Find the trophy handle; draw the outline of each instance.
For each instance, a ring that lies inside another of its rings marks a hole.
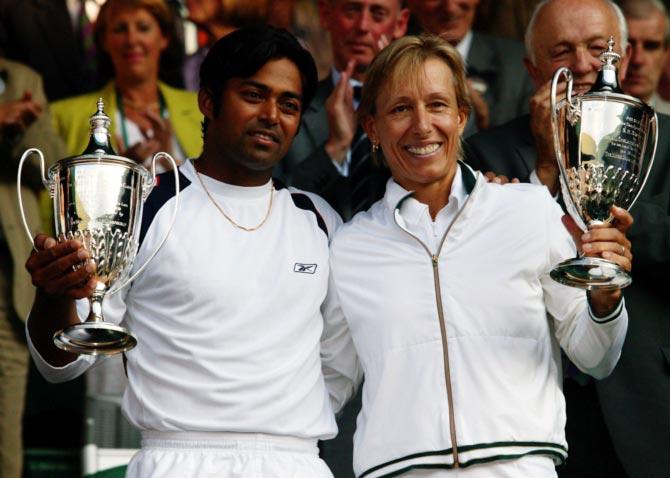
[[[568,115],[575,106],[572,102],[572,98],[573,76],[571,71],[566,67],[561,67],[553,75],[550,94],[551,116],[552,128],[554,144],[554,148],[560,172],[567,185],[567,174],[565,168],[566,167],[560,142],[558,114],[560,108],[557,105],[557,87],[561,76],[565,76],[567,82],[566,101],[566,106],[569,110]]]
[[[176,162],[168,153],[160,152],[154,155],[152,159],[151,174],[153,181],[148,185],[143,187],[143,198],[146,198],[153,187],[156,183],[156,162],[163,157],[169,160],[172,166],[175,182],[175,199],[173,211],[169,226],[158,246],[144,263],[134,274],[117,287],[107,293],[109,295],[114,294],[131,282],[142,272],[163,246],[169,235],[176,219],[179,201],[179,196],[180,192],[178,167]]]
[[[23,225],[28,238],[32,245],[33,249],[37,252],[34,244],[34,240],[26,219],[22,199],[21,186],[22,170],[24,162],[28,159],[30,155],[34,153],[38,154],[40,161],[40,169],[41,179],[51,198],[53,198],[55,193],[54,181],[45,177],[45,161],[43,153],[38,148],[30,148],[24,152],[18,164],[17,179],[17,194],[18,204]]]
[[[558,114],[561,108],[558,104],[557,99],[557,87],[561,76],[565,76],[567,82],[566,99],[566,119],[571,122],[576,121],[581,114],[580,107],[580,103],[578,99],[573,102],[572,94],[573,84],[573,76],[571,71],[566,67],[562,67],[556,70],[552,79],[550,94],[551,118],[551,124],[553,136],[554,150],[556,154],[556,158],[559,168],[561,192],[564,197],[565,206],[577,225],[583,230],[587,230],[587,226],[576,211],[566,185],[569,184],[566,168],[566,162],[561,145],[559,122]]]
[[[650,161],[643,178],[642,179],[642,183],[628,208],[629,211],[637,200],[645,186],[647,180],[652,168],[656,153],[657,149],[658,135],[658,119],[657,114],[658,113],[654,112],[654,116],[651,120],[651,126],[653,138],[653,147]]]

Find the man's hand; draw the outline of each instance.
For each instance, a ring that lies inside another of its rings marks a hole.
[[[80,242],[75,240],[69,240],[58,243],[55,239],[39,233],[33,240],[37,251],[33,251],[26,263],[26,268],[30,274],[37,291],[28,323],[29,333],[33,344],[48,363],[58,367],[63,366],[77,359],[77,354],[63,351],[55,346],[53,340],[54,333],[66,327],[80,323],[76,313],[74,299],[81,299],[91,295],[95,287],[95,265],[89,260],[89,255]]]
[[[491,171],[484,173],[485,179],[486,177],[487,182],[490,182],[498,184],[505,184],[512,183],[516,184],[520,182],[518,178],[514,178],[510,181],[508,177],[504,175],[498,175]]]
[[[530,101],[530,109],[531,129],[535,142],[536,149],[538,154],[535,169],[539,180],[548,188],[553,196],[558,192],[559,184],[559,168],[557,163],[554,145],[551,118],[551,107],[550,103],[551,81],[543,85],[532,97]],[[566,83],[560,83],[557,87],[557,97],[561,97],[565,93],[566,87]]]
[[[23,132],[29,126],[41,115],[42,109],[40,104],[32,100],[32,93],[29,91],[25,91],[21,99],[0,104],[0,134],[15,134]]]
[[[630,213],[624,209],[612,205],[611,212],[614,218],[613,224],[609,226],[594,227],[585,233],[577,226],[569,215],[563,216],[563,223],[570,232],[578,247],[587,257],[600,257],[616,263],[625,271],[630,272],[632,268],[632,257],[631,244],[625,235],[634,222]],[[590,293],[592,309],[596,316],[603,317],[609,315],[617,306],[621,298],[621,289],[612,291],[594,290]]]
[[[349,149],[357,128],[353,102],[353,89],[349,81],[356,65],[356,60],[349,60],[345,71],[341,72],[341,76],[335,88],[327,100],[325,105],[329,128],[329,136],[325,145],[325,149],[330,158],[342,165],[345,160]]]
[[[59,243],[53,238],[39,233],[34,240],[37,252],[33,252],[26,262],[25,266],[31,276],[33,285],[41,292],[56,299],[79,299],[87,297],[92,293],[95,287],[95,266],[93,262],[88,260],[90,256],[79,241],[73,240],[64,241]]]

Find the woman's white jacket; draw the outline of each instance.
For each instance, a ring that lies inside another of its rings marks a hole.
[[[579,369],[599,379],[610,374],[620,355],[628,320],[623,301],[612,315],[598,320],[590,312],[585,291],[557,284],[547,274],[557,263],[575,256],[575,245],[561,221],[562,211],[544,187],[529,185],[495,185],[459,162],[466,193],[463,204],[434,251],[420,239],[415,219],[402,217],[403,204],[411,195],[390,180],[385,197],[338,231],[331,245],[331,280],[329,297],[323,309],[326,323],[322,345],[324,372],[336,411],[349,399],[364,373],[363,403],[354,439],[354,469],[357,477],[395,476],[413,468],[453,468],[513,458],[529,454],[544,454],[560,463],[567,457],[565,404],[562,389],[561,347]]]

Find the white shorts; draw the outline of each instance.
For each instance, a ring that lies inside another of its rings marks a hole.
[[[173,433],[145,431],[142,434],[142,448],[132,459],[127,470],[126,478],[333,478],[332,474],[325,463],[319,458],[316,440],[262,434],[244,433],[197,433],[177,432]]]
[[[446,470],[413,470],[402,476],[406,478],[521,478],[553,478],[557,477],[553,460],[549,457],[537,455],[528,455],[517,459],[474,465],[465,468]]]

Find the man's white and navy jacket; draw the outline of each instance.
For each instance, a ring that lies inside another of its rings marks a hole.
[[[193,164],[188,162],[179,167],[180,191],[175,225],[170,229],[172,213],[177,202],[173,172],[163,174],[144,205],[139,247],[133,270],[145,263],[167,233],[167,241],[130,286],[105,298],[103,309],[106,321],[127,326],[138,337],[138,346],[126,353],[128,382],[123,401],[124,414],[137,429],[162,432],[212,432],[261,433],[317,440],[335,436],[336,426],[320,363],[320,341],[324,324],[320,308],[327,294],[329,270],[329,236],[342,222],[324,200],[312,194],[277,186],[269,209],[271,183],[247,188],[221,182],[207,176],[198,177]],[[30,345],[37,368],[51,381],[64,381],[84,372],[94,359],[85,355],[63,367],[53,367],[40,356],[30,341]],[[256,225],[267,215],[264,225],[251,233],[234,226],[215,206],[209,194],[242,225]],[[87,302],[80,302],[80,316],[83,321],[88,311]]]
[[[357,477],[371,478],[397,476],[413,469],[450,469],[541,453],[560,463],[568,456],[564,430],[566,420],[559,345],[580,369],[598,378],[608,375],[617,362],[629,320],[622,301],[613,314],[600,320],[591,315],[585,292],[555,283],[547,274],[558,262],[575,256],[574,243],[561,222],[562,212],[545,188],[531,185],[491,185],[462,163],[452,188],[462,190],[459,207],[438,234],[425,206],[391,179],[384,198],[337,231],[331,246],[331,284],[325,310],[327,339],[321,343],[325,375],[336,410],[348,399],[364,372],[363,404],[354,439],[354,469]]]

